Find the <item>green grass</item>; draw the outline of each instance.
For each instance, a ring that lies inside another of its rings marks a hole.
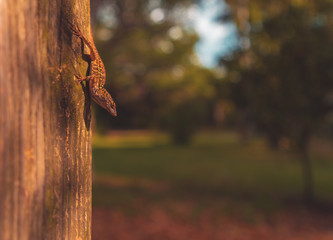
[[[236,135],[232,133],[200,133],[189,146],[176,146],[169,144],[166,135],[160,134],[143,132],[138,134],[117,134],[104,137],[100,136],[94,139],[93,152],[93,166],[96,179],[93,190],[93,205],[106,205],[127,207],[139,199],[152,203],[156,203],[172,201],[194,201],[198,206],[215,205],[223,206],[222,202],[227,199],[228,203],[225,211],[232,203],[242,207],[247,211],[258,208],[268,209],[275,208],[283,202],[301,198],[302,192],[302,179],[300,166],[296,158],[290,154],[270,151],[261,139],[257,139],[245,144],[240,143]],[[318,199],[329,201],[333,198],[333,161],[330,155],[314,149],[311,153],[311,158],[314,164],[315,183],[316,195]]]

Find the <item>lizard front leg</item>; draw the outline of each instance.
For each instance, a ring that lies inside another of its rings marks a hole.
[[[82,82],[87,81],[85,82],[92,80],[93,78],[93,76],[89,76],[83,77],[79,75],[75,74],[76,80],[77,81],[81,83]]]

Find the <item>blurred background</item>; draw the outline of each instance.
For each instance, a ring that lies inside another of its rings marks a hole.
[[[119,116],[113,119],[103,108],[94,106],[93,172],[93,239],[149,240],[210,239],[333,239],[333,55],[333,2],[329,0],[196,0],[92,0],[92,19],[94,39],[107,71],[106,87],[115,99]]]

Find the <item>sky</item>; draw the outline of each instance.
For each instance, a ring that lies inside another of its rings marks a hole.
[[[237,48],[238,44],[237,33],[237,29],[232,21],[219,21],[223,13],[229,10],[228,5],[222,0],[201,0],[200,4],[192,7],[190,10],[190,17],[193,22],[193,26],[195,30],[198,34],[200,38],[199,42],[196,45],[196,52],[198,55],[200,61],[204,66],[209,68],[213,68],[218,66],[218,59],[231,53],[233,49]]]
[[[197,4],[193,4],[187,11],[187,16],[185,22],[189,20],[191,27],[196,31],[199,36],[199,40],[195,47],[195,50],[202,65],[208,68],[214,68],[218,66],[218,60],[222,57],[230,54],[232,50],[238,47],[239,40],[238,42],[237,28],[233,22],[229,19],[229,21],[218,20],[230,10],[224,0],[197,0]],[[98,16],[103,23],[109,28],[113,26],[117,23],[115,16],[114,10],[111,5],[103,5],[103,7],[99,9]],[[150,17],[156,23],[165,21],[165,14],[160,6],[160,0],[150,0],[149,3],[150,4],[149,9],[151,10]],[[112,37],[111,31],[107,29],[103,31],[98,32],[99,39],[107,41]]]

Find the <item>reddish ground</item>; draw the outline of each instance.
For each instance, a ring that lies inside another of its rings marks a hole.
[[[250,221],[237,218],[232,218],[225,216],[215,216],[218,214],[201,212],[199,215],[190,217],[186,209],[178,211],[176,215],[172,212],[161,208],[151,208],[148,213],[143,216],[126,214],[109,208],[99,208],[93,209],[92,240],[267,240],[333,240],[333,214],[313,212],[311,211],[285,211],[282,213],[277,213],[269,217],[262,217],[258,216]]]

